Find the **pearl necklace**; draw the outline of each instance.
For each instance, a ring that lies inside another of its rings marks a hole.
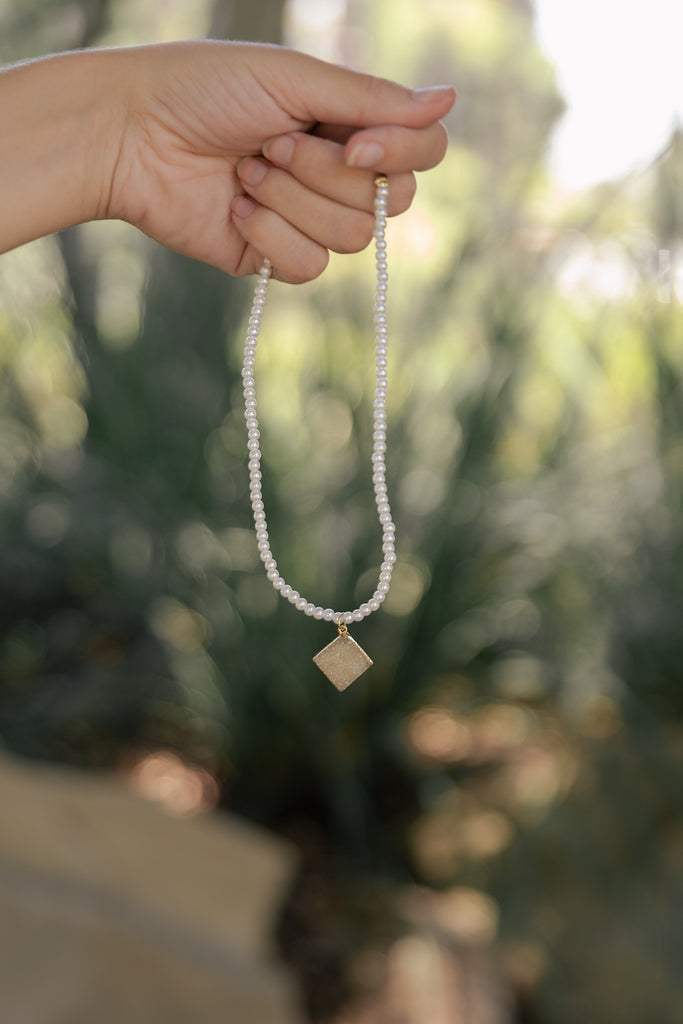
[[[261,454],[254,372],[256,350],[269,280],[272,275],[272,263],[266,258],[259,274],[248,324],[242,371],[249,456],[250,493],[259,554],[269,579],[276,590],[298,610],[315,619],[336,622],[339,636],[314,657],[314,661],[341,692],[373,664],[371,659],[349,635],[348,626],[363,619],[379,609],[389,591],[395,559],[395,533],[387,493],[385,470],[386,435],[387,357],[388,336],[386,310],[388,271],[385,235],[387,212],[388,183],[385,176],[376,178],[375,219],[376,290],[374,306],[376,377],[373,418],[372,478],[379,520],[383,537],[383,560],[376,589],[368,600],[353,610],[340,612],[313,604],[291,587],[280,574],[271,550],[261,487]]]

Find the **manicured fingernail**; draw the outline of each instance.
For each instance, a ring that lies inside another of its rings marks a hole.
[[[452,86],[431,86],[415,89],[412,92],[413,98],[417,101],[423,103],[431,102],[437,99],[441,99],[451,95],[454,99],[454,90]]]
[[[257,204],[248,197],[239,195],[233,199],[231,206],[231,210],[234,215],[240,219],[245,219],[256,209]]]
[[[373,142],[360,142],[352,149],[347,158],[347,162],[348,166],[360,168],[374,168],[384,159],[385,153],[384,149],[379,143]]]
[[[267,169],[265,164],[259,160],[247,157],[241,161],[237,168],[240,179],[250,185],[255,186],[259,184],[265,176]]]
[[[287,166],[290,162],[294,152],[295,146],[294,140],[288,136],[279,136],[267,141],[263,146],[262,151],[265,157],[272,162],[281,166]]]

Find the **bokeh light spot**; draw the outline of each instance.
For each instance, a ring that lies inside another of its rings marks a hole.
[[[161,804],[168,813],[180,817],[189,817],[210,809],[217,804],[220,795],[217,780],[207,770],[186,763],[174,753],[167,751],[157,751],[145,755],[126,772],[129,783],[134,792],[146,799]]]
[[[192,652],[202,647],[210,638],[210,628],[206,619],[198,613],[188,608],[178,601],[170,598],[162,598],[154,603],[150,617],[152,628],[157,635],[169,645],[182,652]]]

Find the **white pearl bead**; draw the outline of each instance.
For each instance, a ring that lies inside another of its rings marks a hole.
[[[386,232],[388,184],[385,180],[377,185],[375,207],[375,255],[376,281],[373,313],[375,336],[375,391],[373,409],[372,477],[378,515],[381,524],[384,557],[376,591],[369,600],[353,610],[340,613],[309,602],[289,586],[281,576],[270,548],[261,485],[261,469],[260,431],[256,412],[257,401],[254,371],[256,352],[265,304],[268,283],[272,275],[272,263],[266,258],[259,273],[246,332],[242,373],[248,453],[249,489],[256,532],[257,547],[268,577],[282,596],[310,617],[349,624],[359,621],[379,608],[388,590],[395,561],[394,538],[395,529],[391,516],[385,476],[388,340],[386,306],[388,274]]]

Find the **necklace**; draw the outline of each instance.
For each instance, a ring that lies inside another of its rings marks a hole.
[[[376,589],[367,601],[351,611],[339,611],[314,605],[290,586],[280,574],[271,549],[262,494],[261,454],[255,383],[255,357],[269,280],[272,275],[272,263],[266,258],[259,274],[248,324],[242,371],[249,456],[250,494],[259,555],[273,587],[298,610],[315,619],[337,623],[338,636],[312,659],[341,692],[374,663],[349,634],[348,626],[361,620],[380,608],[389,590],[395,561],[395,530],[388,500],[385,469],[386,435],[387,357],[388,336],[386,310],[388,271],[385,235],[387,212],[388,183],[385,176],[376,178],[374,243],[376,260],[376,284],[374,308],[376,381],[373,414],[372,478],[379,521],[382,531],[383,560]]]

